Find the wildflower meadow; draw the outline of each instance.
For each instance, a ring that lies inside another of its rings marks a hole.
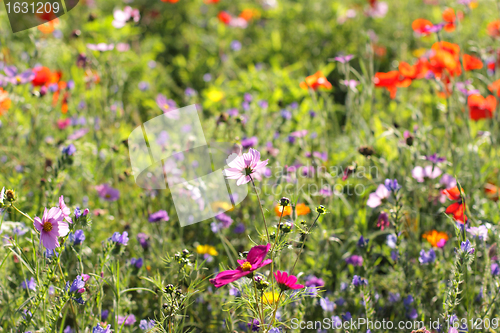
[[[0,8],[0,332],[114,333],[141,332],[190,333],[387,332],[430,333],[500,332],[500,111],[500,0],[234,0],[2,0]]]

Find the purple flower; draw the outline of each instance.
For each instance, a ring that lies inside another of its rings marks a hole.
[[[62,153],[68,155],[68,156],[72,156],[76,151],[76,149],[74,145],[72,144],[68,145],[67,147],[63,148]]]
[[[242,47],[242,46],[241,42],[237,40],[233,40],[230,44],[230,48],[234,51],[240,51]]]
[[[174,100],[168,99],[165,95],[161,94],[157,94],[156,102],[159,108],[165,113],[166,117],[173,119],[178,119],[179,115],[178,111],[174,112],[173,112],[176,108],[177,110],[177,105]]]
[[[21,287],[24,289],[29,289],[35,291],[37,286],[36,281],[32,276],[29,280],[27,278],[26,280],[21,282]]]
[[[403,299],[403,303],[406,307],[413,303],[414,301],[414,299],[412,295],[408,295],[407,297]]]
[[[288,120],[292,118],[292,114],[289,110],[285,110],[285,109],[280,111],[281,115],[284,119]]]
[[[85,239],[85,235],[83,230],[81,229],[79,229],[74,232],[75,233],[70,233],[68,237],[69,241],[73,243],[74,246],[79,245],[81,245]]]
[[[241,233],[245,232],[246,228],[244,224],[243,223],[239,223],[233,230],[233,232],[237,234],[241,234]]]
[[[443,157],[439,157],[435,152],[435,154],[427,156],[425,156],[425,159],[433,163],[434,164],[441,163],[447,160]]]
[[[208,82],[212,80],[212,75],[209,73],[207,73],[203,75],[203,80],[206,82]]]
[[[148,221],[154,223],[152,222],[169,221],[169,217],[167,212],[165,210],[161,210],[159,211],[158,211],[149,215]]]
[[[311,275],[306,278],[305,286],[308,287],[323,287],[325,284],[324,280],[313,275]]]
[[[75,132],[68,136],[68,140],[75,140],[79,139],[84,136],[84,135],[88,133],[89,129],[87,128],[82,128],[75,131]]]
[[[18,69],[14,66],[8,66],[4,68],[4,72],[8,76],[4,79],[14,85],[25,84],[32,81],[33,80],[35,76],[34,72],[30,69],[25,71],[22,73],[18,74]]]
[[[107,320],[109,314],[109,310],[102,310],[101,315],[101,319],[102,321],[106,321],[106,318]]]
[[[452,176],[448,174],[443,174],[443,175],[440,180],[440,183],[444,185],[446,189],[452,188],[456,186],[456,179]]]
[[[488,238],[488,229],[486,226],[482,225],[478,227],[473,227],[467,228],[467,232],[468,232],[475,237],[477,237],[481,240],[486,241]]]
[[[139,328],[146,331],[152,329],[156,324],[155,320],[149,319],[151,320],[149,320],[144,319],[140,321]]]
[[[369,243],[369,239],[365,238],[361,235],[357,243],[357,246],[361,248],[365,247]]]
[[[222,223],[222,227],[225,228],[229,228],[233,222],[233,219],[229,216],[224,213],[220,213],[214,217]]]
[[[140,269],[143,265],[143,258],[131,258],[130,263],[131,265],[137,267],[135,268]]]
[[[358,276],[359,275],[355,275],[353,278],[352,282],[353,286],[357,287],[363,285],[368,285],[368,281],[367,280],[363,278]]]
[[[73,333],[74,331],[69,325],[64,329],[63,333]]]
[[[397,179],[392,179],[394,180],[388,179],[386,179],[385,182],[385,187],[386,187],[388,191],[395,192],[397,192],[401,187],[398,183]]]
[[[107,184],[103,184],[95,186],[96,191],[97,191],[99,196],[106,201],[115,201],[119,199],[120,195],[120,191],[117,189],[111,187]]]
[[[388,297],[389,302],[394,303],[398,302],[400,299],[400,295],[399,293],[395,293],[389,292],[389,299]]]
[[[425,179],[434,179],[440,176],[442,173],[441,169],[436,166],[430,165],[429,165],[425,167],[417,166],[412,170],[412,174],[413,178],[417,180],[417,182],[424,182]]]
[[[377,227],[378,227],[382,230],[389,227],[390,225],[389,217],[387,213],[384,211],[382,211],[379,216],[377,220]]]
[[[408,318],[413,319],[411,320],[415,320],[418,316],[418,313],[416,309],[414,308],[412,308],[407,314]]]
[[[247,324],[248,329],[249,329],[253,332],[258,332],[260,329],[260,322],[256,319],[255,318],[252,322]]]
[[[137,235],[137,239],[143,249],[145,250],[149,248],[149,240],[148,242],[149,236],[144,233],[138,233]]]
[[[120,232],[115,232],[110,239],[114,242],[117,243],[124,245],[128,245],[127,244],[129,240],[127,231],[124,231],[123,234],[118,233]]]
[[[69,291],[71,293],[76,293],[74,292],[83,293],[85,290],[85,283],[82,278],[82,276],[78,275],[71,285]]]
[[[241,140],[241,144],[244,149],[246,149],[254,147],[258,144],[258,138],[255,136],[249,138],[245,138]]]
[[[135,317],[133,314],[130,314],[126,316],[118,316],[118,323],[119,325],[130,326],[136,322],[136,318]]]
[[[496,276],[500,274],[500,266],[496,263],[492,263],[491,266],[491,274],[494,276]],[[482,294],[482,291],[481,292]]]
[[[387,235],[386,243],[389,247],[394,249],[396,247],[397,237],[397,236],[393,234],[388,234],[390,235]]]
[[[254,149],[250,148],[249,152],[235,158],[230,162],[228,164],[229,168],[227,168],[223,171],[227,179],[237,179],[236,184],[237,186],[245,184],[251,181],[252,178],[261,179],[260,173],[268,163],[268,160],[260,161],[260,152]]]
[[[184,92],[187,97],[191,97],[196,95],[197,94],[196,90],[192,89],[194,88],[187,87]]]
[[[352,256],[345,259],[345,262],[350,265],[357,266],[362,266],[363,264],[363,258],[360,256],[356,255],[352,255]]]
[[[258,103],[259,107],[263,108],[264,109],[268,108],[268,101],[264,100],[260,100]]]
[[[327,312],[333,312],[335,308],[335,304],[332,300],[331,302],[326,296],[325,298],[321,298],[319,302],[323,310]]]
[[[348,54],[350,55],[341,55],[334,58],[334,60],[344,64],[348,62],[354,58],[354,55]]]
[[[470,241],[468,239],[464,242],[461,242],[461,251],[468,254],[473,254],[475,250],[471,245]]]
[[[380,184],[375,192],[371,193],[368,198],[367,205],[372,208],[375,208],[381,205],[383,200],[389,198],[391,192],[390,191],[385,185]]]
[[[150,86],[148,82],[144,81],[140,81],[142,82],[139,82],[138,86],[139,90],[144,91],[148,90]]]
[[[100,326],[103,325],[99,323],[92,329],[92,333],[111,333],[111,326],[109,323],[106,327]]]
[[[420,252],[419,262],[423,264],[427,264],[432,263],[434,262],[436,258],[436,254],[434,250],[432,249],[430,249],[427,253],[426,251],[422,249]]]

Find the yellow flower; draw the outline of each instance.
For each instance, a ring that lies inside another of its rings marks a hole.
[[[279,299],[280,294],[277,292],[265,292],[262,297],[262,302],[265,304],[272,305],[270,304],[275,304]]]
[[[220,211],[218,210],[227,211],[233,211],[234,209],[233,205],[231,203],[222,201],[219,201],[211,203],[211,206],[214,211]]]
[[[203,254],[208,254],[212,256],[217,256],[218,254],[218,253],[214,247],[210,245],[198,245],[196,249],[197,253],[200,254],[205,255]]]
[[[419,58],[423,56],[426,52],[427,50],[424,48],[421,48],[414,50],[412,53],[413,56]]]
[[[213,102],[218,102],[224,98],[224,93],[221,91],[215,90],[211,90],[213,91],[209,91],[207,94],[208,99],[212,101]]]

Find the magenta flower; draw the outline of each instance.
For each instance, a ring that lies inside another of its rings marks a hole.
[[[105,200],[108,201],[116,201],[120,197],[120,193],[118,189],[113,188],[106,184],[103,184],[95,186],[96,191],[97,191],[99,196]]]
[[[165,210],[161,210],[159,211],[158,211],[149,215],[148,221],[151,222],[169,221],[169,217],[167,212]]]
[[[89,44],[91,43],[87,44],[87,48],[91,49],[90,50],[103,52],[108,51],[110,51],[114,49],[114,44],[98,43],[100,44]]]
[[[297,289],[301,289],[304,288],[304,285],[296,284],[297,280],[297,277],[293,275],[288,275],[288,273],[286,272],[281,272],[278,270],[274,275],[277,282],[281,290]]]
[[[40,241],[47,250],[54,250],[55,248],[60,246],[58,239],[58,237],[62,237],[66,236],[69,232],[69,226],[65,221],[61,210],[56,207],[52,207],[49,211],[45,208],[42,219],[35,217],[34,222],[34,226],[40,233]]]
[[[173,112],[177,109],[177,105],[174,100],[168,99],[165,95],[161,94],[158,94],[156,100],[158,107],[165,113],[166,117],[173,119],[178,119],[179,117],[179,112],[177,111]]]
[[[347,63],[348,62],[354,58],[354,55],[348,54],[350,55],[342,55],[334,57],[334,60],[339,62],[343,64]]]
[[[391,192],[389,191],[385,185],[381,184],[380,184],[375,192],[372,192],[369,196],[369,198],[367,202],[367,205],[372,208],[376,208],[382,204],[382,200],[389,198]]]
[[[352,256],[345,259],[345,261],[348,265],[357,266],[362,266],[363,264],[363,258],[360,256],[356,255],[352,255]]]
[[[265,245],[261,245],[253,247],[249,252],[246,259],[242,259],[238,260],[239,267],[235,270],[229,270],[220,272],[215,278],[210,280],[210,281],[217,289],[223,286],[233,282],[245,276],[250,274],[254,271],[262,267],[271,263],[273,261],[270,259],[263,260],[266,256],[270,249],[270,244]]]
[[[260,161],[260,152],[250,147],[249,152],[237,157],[228,164],[229,168],[225,169],[224,173],[227,179],[237,179],[236,185],[240,185],[245,184],[251,181],[251,175],[258,179],[261,179],[260,171],[261,173],[267,164],[269,160]]]
[[[63,196],[61,195],[59,199],[59,207],[62,213],[63,217],[68,223],[72,223],[72,220],[70,216],[71,212],[70,208],[66,206]]]
[[[134,324],[136,321],[136,319],[134,315],[132,314],[130,314],[126,316],[118,316],[118,325],[130,326]]]
[[[413,178],[417,180],[417,182],[424,182],[425,178],[432,179],[439,177],[442,173],[441,169],[440,169],[436,166],[429,165],[425,167],[417,166],[412,170],[412,174]]]

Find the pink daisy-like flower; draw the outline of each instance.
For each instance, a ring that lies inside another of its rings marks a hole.
[[[301,289],[304,288],[304,285],[296,284],[297,280],[297,277],[293,275],[288,275],[288,273],[286,272],[281,272],[278,270],[274,275],[277,282],[281,290],[297,289]]]
[[[385,185],[381,184],[380,184],[375,192],[371,193],[367,202],[367,205],[372,208],[378,207],[382,204],[382,200],[389,198],[391,192],[389,191]]]
[[[270,249],[270,244],[253,247],[249,252],[246,259],[241,259],[237,261],[240,266],[235,270],[229,270],[220,272],[215,278],[210,280],[211,283],[217,288],[218,288],[233,282],[245,276],[250,274],[254,271],[262,267],[271,263],[273,261],[270,259],[263,260],[266,256]]]
[[[71,211],[69,207],[68,208],[64,201],[64,197],[61,195],[59,199],[59,207],[62,213],[63,217],[68,223],[72,223],[72,220],[70,216],[71,215]]]
[[[58,237],[62,237],[66,236],[69,232],[69,228],[68,224],[64,221],[64,217],[61,210],[57,207],[52,207],[49,211],[45,208],[42,218],[36,217],[34,219],[34,226],[40,233],[40,241],[46,249],[50,250],[54,250],[55,248],[60,246],[58,239]]]
[[[240,185],[245,184],[251,181],[251,177],[253,174],[253,178],[261,179],[261,173],[266,165],[268,164],[268,160],[260,161],[260,152],[250,147],[249,152],[237,157],[228,164],[229,168],[225,169],[224,173],[227,179],[237,179],[236,185]]]
[[[425,178],[432,179],[439,177],[442,173],[441,169],[436,166],[429,165],[424,167],[418,166],[417,166],[412,170],[412,174],[413,178],[417,180],[417,182],[424,182]]]

